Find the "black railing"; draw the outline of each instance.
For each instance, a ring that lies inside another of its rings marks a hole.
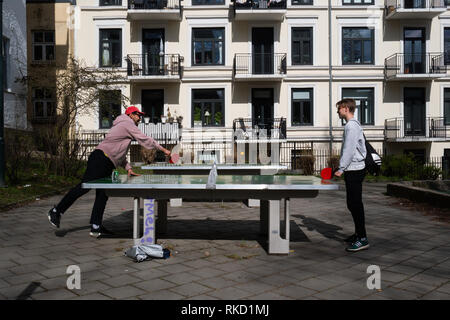
[[[278,75],[286,74],[286,53],[262,53],[260,54],[236,54],[234,58],[233,69],[234,75]]]
[[[420,120],[408,120],[404,118],[393,118],[385,120],[385,137],[387,140],[392,139],[399,139],[411,137],[424,138],[437,138],[446,139],[447,135],[447,128],[445,124],[445,117],[428,117]]]
[[[286,0],[233,0],[233,5],[234,11],[242,9],[258,9],[262,10],[273,9],[286,9]]]
[[[246,118],[238,118],[233,120],[233,136],[234,140],[241,140],[264,139],[286,139],[286,132],[287,128],[286,123],[286,118],[260,118],[256,119]]]
[[[181,0],[129,0],[128,3],[128,9],[133,10],[147,10],[158,9],[156,10],[165,9],[180,9],[181,7]]]
[[[181,67],[182,57],[178,54],[154,54],[151,53],[147,54],[143,54],[127,55],[126,59],[127,63],[127,72],[128,76],[181,76]]]
[[[444,53],[434,53],[412,54],[397,53],[385,59],[385,77],[389,78],[399,74],[442,74],[447,72],[447,67],[445,64]]]
[[[445,0],[386,0],[385,5],[386,15],[397,9],[422,9],[441,8],[445,8],[446,4]]]

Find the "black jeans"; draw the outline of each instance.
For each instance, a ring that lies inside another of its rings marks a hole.
[[[344,177],[346,188],[347,202],[347,206],[352,215],[355,226],[355,231],[356,235],[360,238],[366,237],[364,207],[362,201],[362,183],[364,179],[366,172],[365,168],[364,170],[352,171],[344,171]]]
[[[88,159],[87,168],[80,183],[68,192],[59,203],[56,208],[59,212],[63,213],[80,197],[90,191],[90,189],[82,189],[81,186],[82,183],[110,176],[115,166],[107,156],[100,150],[94,150],[90,155]],[[104,211],[108,198],[103,189],[96,189],[96,196],[90,220],[90,224],[94,224],[101,225]]]

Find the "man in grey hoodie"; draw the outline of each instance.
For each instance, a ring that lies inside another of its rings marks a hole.
[[[354,99],[343,99],[336,104],[338,114],[340,119],[345,119],[347,122],[344,129],[343,142],[341,150],[341,156],[338,170],[334,174],[339,177],[344,173],[344,177],[346,188],[347,202],[347,206],[352,215],[355,226],[355,233],[344,240],[351,245],[345,249],[350,252],[355,252],[369,248],[365,227],[365,219],[364,208],[362,200],[362,183],[366,174],[365,163],[366,152],[365,141],[362,128],[359,123],[354,117],[356,105]]]
[[[117,117],[114,121],[112,127],[104,139],[89,156],[86,170],[81,182],[67,193],[59,203],[48,212],[48,218],[52,226],[59,228],[61,216],[78,198],[87,193],[90,189],[82,189],[80,184],[93,180],[111,176],[113,170],[119,166],[124,167],[128,172],[128,176],[138,176],[139,174],[134,173],[126,158],[130,144],[134,140],[147,149],[159,149],[169,156],[171,152],[160,145],[152,138],[146,135],[139,130],[138,125],[143,114],[136,106],[131,106],[126,109],[125,113]],[[102,234],[109,234],[110,232],[102,226],[103,215],[108,198],[104,190],[96,189],[96,196],[90,220],[91,228],[90,236],[98,237]]]

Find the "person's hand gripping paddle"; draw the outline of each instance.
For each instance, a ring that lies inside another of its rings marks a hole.
[[[325,180],[329,180],[333,178],[335,171],[337,171],[337,168],[333,169],[329,167],[327,167],[322,169],[320,174],[322,179]]]
[[[177,153],[171,153],[169,156],[169,163],[174,164],[178,163],[179,159],[179,154]]]

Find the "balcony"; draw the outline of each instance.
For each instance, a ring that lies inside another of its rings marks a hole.
[[[126,59],[127,63],[127,75],[129,80],[134,81],[148,82],[149,81],[168,81],[177,82],[181,80],[182,70],[181,63],[184,59],[178,54],[137,54],[133,55],[127,55]]]
[[[234,58],[233,67],[233,76],[235,81],[282,81],[286,74],[286,53],[262,53],[260,54],[236,54]]]
[[[127,18],[132,21],[153,20],[157,20],[161,21],[168,20],[177,21],[181,21],[182,16],[181,9],[181,0],[129,0],[128,5]]]
[[[431,19],[443,13],[447,10],[445,0],[386,0],[385,5],[385,16],[386,20],[403,19]]]
[[[447,71],[447,66],[445,65],[444,54],[442,53],[405,54],[399,53],[400,54],[395,54],[385,59],[385,79],[388,81],[424,80],[433,80],[444,76]]]
[[[420,142],[443,141],[447,140],[447,129],[444,117],[428,117],[421,119],[417,119],[393,118],[385,120],[385,140],[389,142]]]
[[[283,21],[287,11],[286,6],[286,0],[233,0],[233,12],[235,20],[248,21]]]
[[[286,139],[286,118],[270,118],[260,119],[242,118],[238,118],[233,120],[233,140],[237,141],[252,140],[265,140],[282,139]]]

